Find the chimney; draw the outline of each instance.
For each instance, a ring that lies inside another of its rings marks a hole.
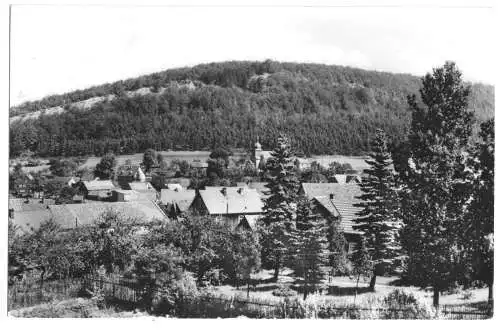
[[[334,199],[334,194],[332,193],[330,193],[330,199]]]

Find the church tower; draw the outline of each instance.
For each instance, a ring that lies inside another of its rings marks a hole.
[[[255,164],[257,171],[259,168],[259,164],[261,160],[262,150],[261,144],[259,143],[259,139],[257,136],[257,141],[255,144],[255,151],[254,155],[255,159]]]

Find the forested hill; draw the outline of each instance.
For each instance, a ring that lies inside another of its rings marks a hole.
[[[278,133],[282,131],[289,134],[296,150],[305,154],[334,154],[357,155],[365,153],[377,128],[383,128],[396,143],[405,137],[411,117],[405,100],[408,94],[418,94],[421,79],[415,76],[362,70],[347,67],[312,64],[266,62],[229,62],[205,64],[189,68],[179,68],[59,95],[50,96],[38,101],[25,103],[10,109],[10,116],[17,116],[10,124],[10,151],[12,157],[29,148],[41,156],[101,155],[107,152],[122,153],[141,152],[150,147],[160,150],[205,150],[220,146],[239,148],[251,148],[258,136],[264,148],[270,148]],[[494,115],[494,86],[473,84],[470,106],[479,122]],[[48,108],[59,109],[54,111],[42,111]]]

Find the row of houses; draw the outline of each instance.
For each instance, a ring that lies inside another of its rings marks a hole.
[[[248,228],[253,229],[257,220],[264,212],[264,201],[267,196],[268,189],[263,182],[256,183],[238,183],[238,187],[207,187],[203,190],[161,189],[161,202],[165,207],[166,212],[170,218],[182,217],[183,214],[192,213],[210,216],[217,220],[225,222],[235,228]],[[360,201],[356,198],[362,194],[359,185],[351,181],[351,184],[341,183],[302,183],[299,194],[311,200],[317,213],[325,218],[330,217],[338,219],[340,227],[351,247],[357,242],[360,232],[353,229],[355,216],[361,209],[356,205]]]
[[[234,228],[254,229],[257,221],[264,213],[264,202],[267,197],[268,188],[264,182],[239,182],[236,187],[207,187],[201,190],[192,190],[179,183],[168,183],[158,193],[149,182],[130,182],[127,189],[123,189],[106,180],[95,180],[93,181],[80,181],[73,184],[80,190],[82,199],[79,203],[59,205],[55,205],[54,200],[44,199],[9,199],[9,217],[20,227],[25,230],[36,229],[42,221],[52,218],[64,228],[73,228],[90,224],[106,210],[112,210],[128,217],[139,218],[148,221],[158,220],[167,221],[181,217],[188,213],[211,216],[217,221],[223,221]],[[354,243],[360,233],[353,229],[353,220],[360,209],[354,205],[359,202],[356,197],[361,195],[357,176],[340,176],[337,183],[302,183],[299,193],[312,201],[318,214],[327,217],[334,217],[338,220],[348,242]]]

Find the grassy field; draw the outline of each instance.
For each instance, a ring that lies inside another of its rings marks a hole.
[[[271,271],[263,270],[253,278],[266,282],[256,286],[255,290],[250,289],[250,297],[260,299],[279,301],[284,298],[274,296],[271,292],[281,286],[285,286],[300,287],[300,283],[292,276],[292,271],[286,268],[280,275],[277,283],[269,283],[272,276]],[[354,303],[356,282],[348,277],[333,277],[329,283],[327,278],[324,282],[329,288],[330,292],[324,292],[326,299],[340,304],[347,303]],[[399,287],[392,284],[399,277],[388,277],[378,276],[374,293],[368,290],[369,280],[360,280],[357,299],[364,298],[371,296],[382,296]],[[440,304],[447,305],[459,305],[483,302],[487,302],[488,292],[488,288],[472,289],[472,296],[468,299],[463,299],[463,293],[445,294],[441,295],[440,300]],[[238,288],[230,285],[225,285],[214,288],[215,292],[230,296],[239,295],[247,296],[247,286]],[[411,290],[418,291],[432,304],[432,292],[420,289],[416,287],[403,287]],[[301,298],[301,293],[296,294]]]
[[[24,308],[9,311],[8,315],[12,317],[27,318],[114,318],[118,317],[123,318],[142,317],[155,318],[152,316],[144,312],[134,311],[125,311],[112,307],[99,307],[93,299],[79,298],[75,298],[52,302]]]

